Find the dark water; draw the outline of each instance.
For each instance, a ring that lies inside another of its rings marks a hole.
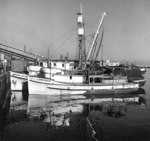
[[[132,140],[141,141],[150,141],[150,88],[149,90],[150,82],[150,70],[148,70],[144,76],[147,80],[145,85],[143,89],[142,89],[137,93],[123,94],[119,95],[119,94],[112,95],[88,96],[83,95],[77,96],[72,96],[68,95],[64,96],[36,96],[31,95],[28,97],[26,93],[18,92],[12,92],[11,101],[11,105],[10,112],[12,112],[11,117],[11,122],[10,127],[15,123],[20,123],[26,119],[26,112],[31,119],[40,121],[42,123],[48,123],[49,128],[49,122],[52,127],[54,127],[58,129],[63,127],[67,127],[72,128],[70,123],[72,116],[69,115],[83,115],[86,120],[85,125],[90,131],[87,133],[91,135],[89,140],[103,140],[107,141],[111,140],[118,141],[128,141]],[[7,136],[5,140],[8,140]]]

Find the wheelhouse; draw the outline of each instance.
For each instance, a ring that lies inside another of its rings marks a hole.
[[[89,84],[99,84],[103,83],[104,80],[113,80],[113,77],[100,75],[92,75],[90,76],[89,77]]]

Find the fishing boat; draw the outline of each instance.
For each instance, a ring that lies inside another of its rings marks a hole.
[[[133,83],[129,83],[127,79],[124,78],[120,79],[115,79],[111,77],[102,75],[90,75],[88,79],[88,81],[86,81],[83,83],[71,82],[57,81],[53,79],[49,79],[33,77],[28,77],[28,80],[29,94],[50,95],[70,95],[75,94],[73,95],[86,94],[105,94],[124,93],[133,92],[138,90],[139,88],[139,84]],[[76,77],[78,77],[79,76],[74,76]],[[72,77],[70,77],[71,79],[73,76]],[[68,77],[69,79],[69,75]]]
[[[42,90],[38,90],[42,87],[40,86],[47,85],[45,86],[44,86],[42,92],[39,94],[46,93],[47,93],[47,89],[54,89],[62,84],[63,87],[72,85],[71,89],[72,88],[76,86],[81,87],[79,88],[83,91],[89,91],[90,87],[92,90],[94,85],[90,86],[91,84],[88,80],[90,72],[88,75],[84,72],[88,69],[87,65],[90,61],[90,69],[93,68],[94,64],[99,52],[102,45],[103,36],[104,32],[102,32],[102,36],[99,43],[98,40],[97,42],[98,37],[104,17],[106,16],[106,13],[104,12],[100,21],[98,28],[96,32],[90,49],[87,55],[85,55],[85,50],[84,52],[85,44],[84,25],[83,21],[82,8],[81,6],[80,12],[76,15],[78,16],[77,20],[78,28],[78,36],[79,56],[78,67],[79,68],[75,69],[74,62],[63,62],[59,62],[53,61],[53,66],[52,64],[52,60],[51,62],[45,61],[45,62],[39,63],[39,65],[31,66],[28,67],[28,75],[20,73],[12,72],[10,72],[11,82],[11,89],[14,90],[20,90],[25,91],[23,90],[29,89],[29,94],[34,94],[39,92]],[[145,84],[145,80],[137,79],[132,80],[121,76],[120,77],[118,80],[124,80],[124,82],[117,84],[119,83],[113,83],[116,81],[116,77],[114,76],[107,76],[108,81],[110,81],[109,85],[113,85],[112,87],[114,90],[114,85],[122,85],[120,88],[124,89],[124,84],[127,84],[129,80],[130,82],[130,87],[132,84],[134,88],[136,82],[137,83],[141,85],[138,86],[142,86]],[[100,85],[105,91],[104,86],[106,85],[105,81],[102,81],[101,84],[96,84],[96,85]],[[96,71],[93,72],[96,73],[95,77],[99,77]],[[102,77],[103,76],[99,76],[105,79],[106,81],[106,76]],[[23,87],[27,84],[28,82],[28,87]],[[85,86],[85,89],[81,89]],[[96,49],[97,45],[99,47]],[[135,90],[133,89],[129,88],[131,89],[129,90]],[[50,62],[51,64],[50,66],[49,64]],[[96,86],[97,88],[98,90],[98,86]],[[47,64],[45,63],[48,62],[48,64]],[[35,87],[39,86],[38,88]],[[49,85],[49,87],[46,86]],[[137,84],[136,85],[138,88]]]
[[[92,94],[104,94],[121,93],[125,93],[137,91],[139,88],[139,84],[131,82],[128,82],[128,80],[126,76],[115,76],[112,74],[104,74],[99,71],[93,71],[93,73],[88,69],[92,68],[97,57],[101,46],[102,46],[103,32],[101,37],[100,42],[97,41],[103,21],[103,20],[106,15],[106,13],[104,12],[100,21],[92,43],[87,55],[85,59],[83,56],[84,52],[83,53],[84,48],[84,46],[83,48],[85,42],[84,27],[82,11],[82,6],[80,10],[80,12],[76,15],[78,15],[77,19],[78,29],[79,54],[78,70],[76,73],[60,74],[52,74],[49,79],[44,78],[32,77],[28,77],[28,81],[29,95],[71,95]],[[88,63],[90,59],[90,63],[91,62],[89,67],[87,68],[87,61]]]

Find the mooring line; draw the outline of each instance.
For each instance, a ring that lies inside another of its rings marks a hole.
[[[93,126],[90,121],[88,117],[87,116],[87,120],[92,132],[92,138],[96,141],[100,141],[95,137],[96,133],[95,128],[94,130]]]

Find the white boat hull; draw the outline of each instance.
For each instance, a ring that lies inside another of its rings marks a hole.
[[[27,91],[28,90],[27,85],[27,79],[28,75],[20,73],[10,71],[10,76],[11,86],[11,90],[14,91]]]
[[[122,93],[126,93],[134,91],[136,91],[139,89],[139,85],[138,84],[130,83],[121,84],[115,85],[109,85],[111,84],[103,85],[75,85],[70,83],[70,84],[54,83],[48,79],[38,78],[32,77],[28,77],[28,83],[29,95],[35,95],[33,94],[40,95],[72,95],[89,94],[100,94]]]

